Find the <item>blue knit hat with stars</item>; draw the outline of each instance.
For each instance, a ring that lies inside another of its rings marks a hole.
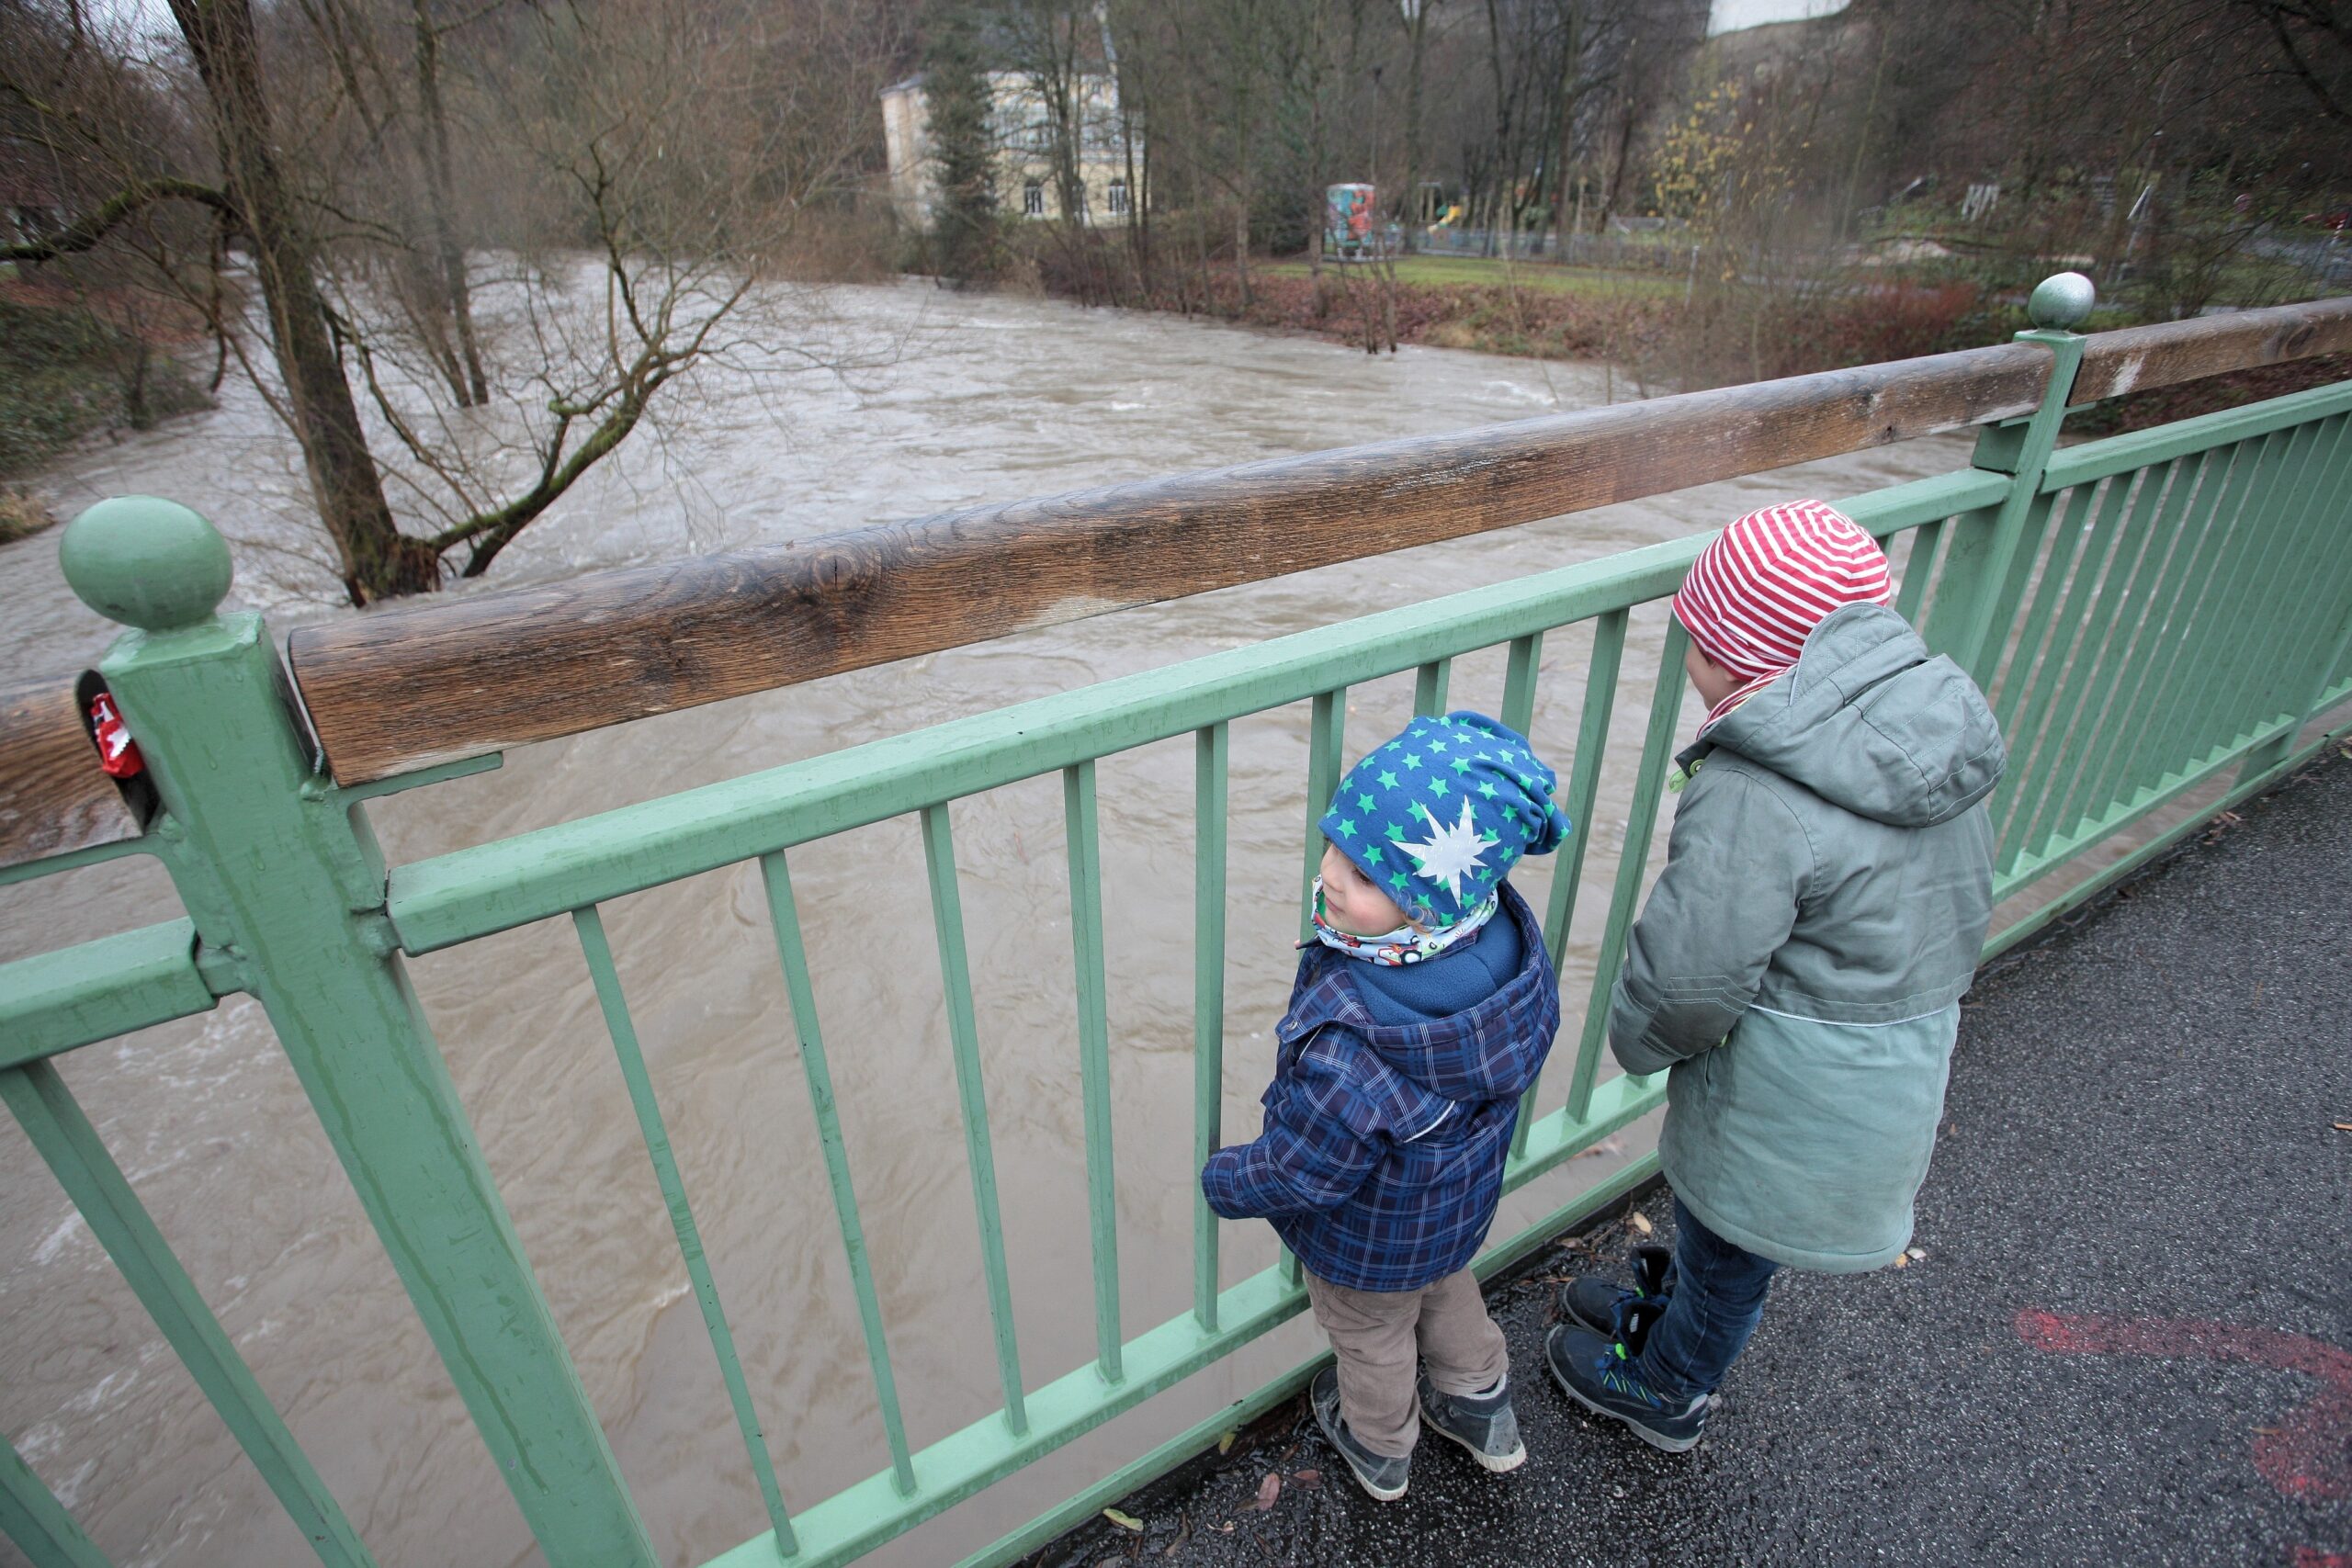
[[[1551,799],[1557,774],[1534,756],[1525,738],[1489,716],[1464,709],[1440,717],[1417,717],[1396,738],[1365,755],[1343,779],[1319,825],[1324,835],[1411,918],[1444,928],[1486,903],[1521,856],[1556,849],[1571,827],[1566,812]]]

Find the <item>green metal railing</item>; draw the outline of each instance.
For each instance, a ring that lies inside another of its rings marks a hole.
[[[485,758],[349,789],[321,777],[283,701],[280,663],[256,616],[214,613],[227,580],[202,520],[164,502],[119,502],[68,574],[83,596],[131,625],[99,670],[149,760],[159,800],[142,838],[0,873],[14,881],[128,851],[161,859],[187,918],[0,966],[0,1096],[322,1562],[372,1561],[50,1063],[56,1055],[248,993],[259,999],[497,1465],[551,1563],[652,1564],[657,1554],[514,1233],[403,966],[404,959],[559,917],[573,925],[770,1525],[716,1563],[831,1564],[853,1559],[1230,1353],[1303,1308],[1295,1259],[1223,1285],[1217,1220],[1194,1198],[1190,1308],[1132,1334],[1121,1317],[1096,766],[1102,758],[1191,734],[1195,761],[1193,1154],[1221,1144],[1230,725],[1292,703],[1310,706],[1305,875],[1313,873],[1317,810],[1341,773],[1350,689],[1413,671],[1417,712],[1442,711],[1454,660],[1502,649],[1504,722],[1532,728],[1547,637],[1589,624],[1592,637],[1574,739],[1565,803],[1572,822],[1544,912],[1549,951],[1561,962],[1596,824],[1624,812],[1597,962],[1551,1080],[1566,1101],[1539,1118],[1531,1089],[1505,1179],[1523,1187],[1663,1103],[1663,1079],[1602,1076],[1606,1001],[1639,900],[1683,705],[1681,632],[1668,626],[1628,797],[1604,802],[1602,781],[1632,612],[1672,592],[1705,539],[1681,539],[1098,684],[389,869],[368,827],[365,800],[492,765]],[[2262,787],[2308,754],[2307,728],[2352,694],[2352,381],[2060,451],[2054,445],[2086,340],[2055,325],[2019,335],[2051,350],[2050,389],[2031,417],[1983,430],[1972,467],[1838,502],[1905,559],[1897,607],[1984,683],[2011,744],[2012,770],[1994,798],[1999,895],[2016,895],[2183,797],[2223,785],[2217,807]],[[757,863],[890,1462],[837,1495],[789,1509],[701,1240],[600,912],[610,900],[721,867]],[[921,1449],[910,1443],[834,1093],[789,859],[801,845],[904,816],[919,821],[1002,1404]],[[1033,1382],[1016,1342],[953,828],[958,800],[1056,773],[1063,782],[1095,1335],[1092,1357]],[[1295,1390],[1302,1367],[970,1558],[1007,1562]],[[40,1565],[106,1561],[13,1448],[0,1466],[0,1526]],[[1652,1156],[1488,1248],[1479,1267],[1499,1269],[1656,1170]],[[1993,937],[1997,952],[2160,851],[2194,822],[2162,832]]]

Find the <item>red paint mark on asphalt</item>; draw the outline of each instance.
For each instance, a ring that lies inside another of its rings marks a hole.
[[[2297,1547],[2294,1551],[2290,1568],[2352,1568],[2352,1555],[2324,1551],[2306,1547]]]
[[[2021,1340],[2033,1348],[2054,1353],[2124,1354],[2169,1359],[2193,1358],[2300,1372],[2317,1379],[2324,1385],[2320,1395],[2290,1413],[2277,1428],[2257,1434],[2252,1458],[2259,1473],[2287,1497],[2311,1501],[2352,1497],[2352,1353],[2305,1336],[2195,1320],[2146,1320],[2056,1314],[2030,1309],[2018,1313],[2015,1325]],[[2352,1568],[2352,1557],[2299,1548],[2293,1568]]]

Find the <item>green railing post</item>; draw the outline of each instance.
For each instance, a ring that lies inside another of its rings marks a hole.
[[[181,840],[168,863],[206,945],[219,950],[260,1001],[498,1468],[550,1562],[652,1568],[657,1558],[491,1175],[405,972],[386,911],[383,863],[363,818],[315,775],[282,695],[283,670],[257,615],[216,613],[232,578],[228,548],[206,521],[187,508],[150,498],[121,498],[89,508],[70,525],[60,546],[65,577],[85,604],[129,627],[100,664]]]
[[[1929,639],[1989,690],[2003,644],[2002,629],[2026,581],[2024,541],[2082,355],[2084,338],[2073,330],[2088,317],[2095,301],[2094,285],[2080,274],[2065,273],[2045,279],[2030,297],[2028,311],[2034,327],[2015,334],[2016,341],[2045,344],[2053,354],[2051,374],[2040,409],[2026,419],[1982,430],[1972,466],[2013,476],[2008,495],[1989,517],[1947,536],[1947,549],[1932,618],[1936,635]]]

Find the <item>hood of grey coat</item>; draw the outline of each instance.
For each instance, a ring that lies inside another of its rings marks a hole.
[[[2006,767],[2006,749],[1994,716],[1974,682],[1950,657],[1930,654],[1908,624],[1886,607],[1857,604],[1826,616],[1808,637],[1797,665],[1721,719],[1688,756],[1713,746],[1735,751],[1860,816],[1902,827],[1928,827],[1955,818],[1990,793]]]

